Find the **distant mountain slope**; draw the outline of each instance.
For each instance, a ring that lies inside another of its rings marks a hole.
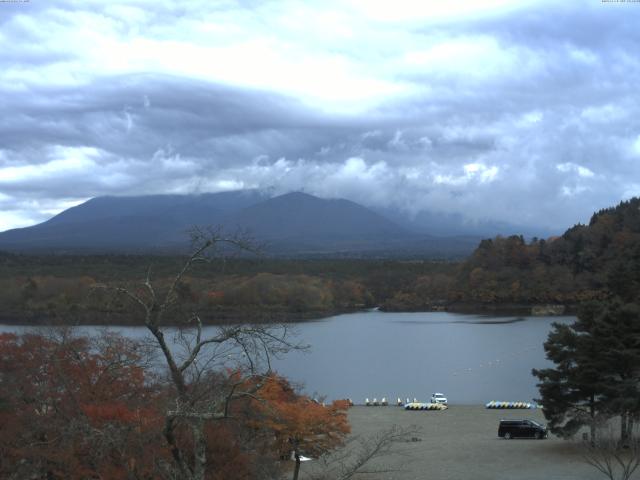
[[[389,220],[356,203],[342,199],[321,199],[298,191],[276,197],[248,207],[228,217],[225,224],[248,228],[257,236],[264,239],[279,239],[316,238],[321,241],[325,240],[376,238],[381,240],[405,236],[409,233]]]
[[[535,227],[520,225],[497,221],[485,220],[472,221],[464,218],[460,213],[451,213],[435,212],[423,210],[412,216],[398,209],[386,208],[384,209],[376,209],[377,212],[394,221],[407,230],[417,233],[446,237],[459,236],[492,237],[498,235],[522,235],[526,238],[539,237],[548,237],[552,235],[559,235],[561,232],[542,227]]]
[[[183,250],[188,244],[186,232],[192,226],[222,225],[227,231],[242,229],[267,246],[267,253],[282,255],[324,255],[333,253],[351,256],[365,255],[394,256],[427,255],[445,257],[466,255],[472,251],[480,238],[466,237],[442,239],[408,231],[382,216],[356,203],[342,199],[321,199],[298,191],[272,198],[258,191],[238,191],[186,196],[166,195],[140,197],[99,197],[67,210],[39,225],[0,233],[0,249],[19,251],[123,251],[130,252]]]
[[[127,197],[99,197],[91,199],[84,203],[65,210],[39,226],[65,224],[91,220],[130,217],[165,217],[178,219],[180,223],[197,223],[210,218],[218,220],[224,215],[262,201],[267,197],[264,193],[254,190],[248,190],[194,195],[158,195]]]
[[[195,225],[215,225],[221,223],[229,213],[264,200],[267,195],[255,190],[196,195],[160,195],[133,197],[98,197],[64,211],[45,222],[31,227],[15,229],[0,233],[0,248],[23,250],[37,249],[42,250],[70,249],[103,250],[137,250],[145,248],[165,248],[183,244],[186,238],[185,231]]]

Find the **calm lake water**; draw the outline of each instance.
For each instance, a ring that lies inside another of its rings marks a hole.
[[[490,400],[513,401],[530,401],[537,396],[536,380],[531,374],[531,368],[542,368],[549,365],[544,355],[543,344],[553,322],[569,323],[575,317],[498,317],[456,314],[441,312],[415,313],[390,313],[369,311],[330,317],[318,321],[296,324],[297,341],[311,345],[309,353],[295,352],[273,362],[275,369],[295,382],[303,384],[306,392],[315,396],[325,396],[329,399],[350,398],[361,404],[365,398],[386,398],[393,402],[398,397],[427,401],[432,392],[443,392],[452,404],[479,404]],[[146,329],[139,327],[114,327],[110,329],[138,339],[146,334]],[[25,327],[0,325],[0,332],[23,332]],[[99,327],[80,327],[80,333],[91,334]]]

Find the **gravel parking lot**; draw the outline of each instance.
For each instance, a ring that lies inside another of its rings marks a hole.
[[[545,440],[532,440],[526,439],[504,440],[497,437],[499,419],[526,418],[546,423],[540,410],[490,410],[480,406],[454,406],[445,411],[407,411],[399,407],[373,407],[355,406],[350,409],[349,417],[354,435],[367,435],[396,424],[402,426],[416,425],[421,429],[419,442],[409,442],[398,445],[394,450],[398,453],[376,464],[395,471],[371,477],[357,476],[361,479],[370,478],[396,480],[441,480],[485,480],[518,479],[522,480],[555,479],[559,480],[576,479],[588,480],[605,478],[582,460],[579,445],[551,436]]]

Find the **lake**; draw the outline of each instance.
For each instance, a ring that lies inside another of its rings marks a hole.
[[[440,312],[412,313],[390,313],[374,310],[335,316],[316,321],[296,324],[297,341],[311,345],[309,353],[295,352],[272,362],[278,372],[303,385],[306,392],[317,397],[324,396],[328,399],[352,398],[356,404],[368,399],[387,397],[392,403],[399,397],[427,401],[432,392],[443,392],[452,404],[480,404],[491,400],[512,401],[530,401],[537,397],[536,380],[531,374],[531,368],[543,368],[551,364],[545,358],[543,345],[553,322],[570,323],[575,317],[498,317]],[[110,329],[136,339],[147,334],[143,327],[114,327]],[[20,326],[0,325],[0,332],[22,332],[29,328]],[[78,327],[80,332],[91,335],[99,327]]]

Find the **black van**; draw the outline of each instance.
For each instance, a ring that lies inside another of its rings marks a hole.
[[[533,438],[538,439],[547,438],[548,433],[546,427],[532,420],[501,420],[499,425],[498,436],[506,439],[517,438]]]

